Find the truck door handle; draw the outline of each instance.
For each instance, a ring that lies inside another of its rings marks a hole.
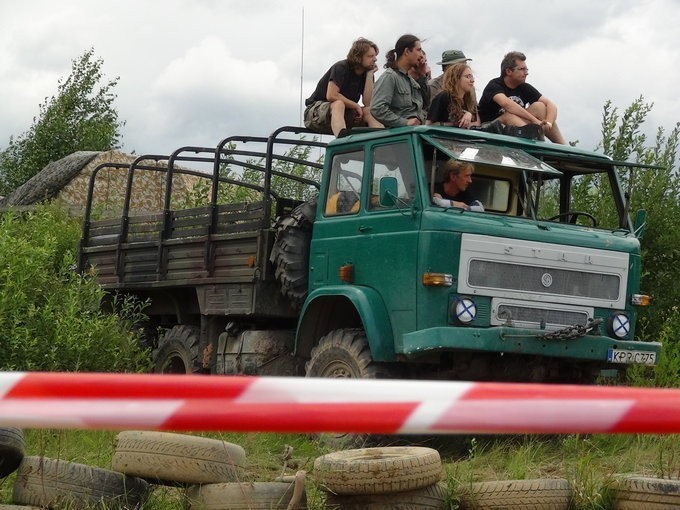
[[[361,225],[363,226],[359,226],[358,230],[361,232],[369,232],[373,230],[373,227],[369,226],[365,226]]]

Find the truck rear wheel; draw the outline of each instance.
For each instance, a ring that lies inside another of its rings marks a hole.
[[[191,374],[199,371],[199,348],[200,328],[194,326],[180,325],[176,325],[163,336],[159,342],[158,348],[154,352],[154,372],[158,373],[173,374]]]
[[[290,215],[278,221],[276,238],[271,252],[270,259],[275,269],[275,276],[281,287],[281,292],[297,309],[301,306],[307,296],[308,284],[309,256],[312,229],[317,207],[316,198],[301,204],[292,211]]]

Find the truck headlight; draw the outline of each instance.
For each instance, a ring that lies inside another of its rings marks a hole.
[[[477,312],[477,307],[475,303],[472,299],[461,297],[457,297],[452,304],[451,310],[454,320],[462,324],[468,324],[476,318]]]
[[[620,312],[614,312],[610,317],[608,327],[609,333],[617,338],[625,338],[629,333],[631,329],[631,325],[629,317],[625,314]]]

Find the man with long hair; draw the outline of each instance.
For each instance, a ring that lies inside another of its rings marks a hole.
[[[314,92],[305,102],[306,107],[304,117],[305,126],[321,133],[331,133],[338,137],[345,136],[353,125],[366,125],[370,127],[382,128],[384,126],[375,120],[369,110],[373,93],[374,73],[377,69],[378,46],[366,38],[359,38],[352,44],[346,59],[339,61],[332,65],[319,81]]]
[[[375,119],[387,127],[391,127],[423,124],[425,120],[424,115],[424,99],[427,97],[418,82],[413,78],[413,73],[420,77],[427,73],[427,65],[425,57],[420,41],[415,35],[405,34],[398,39],[394,48],[387,53],[385,66],[386,70],[376,82],[371,111]]]

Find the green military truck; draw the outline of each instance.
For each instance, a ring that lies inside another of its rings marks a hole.
[[[632,222],[617,172],[629,165],[594,152],[543,142],[451,127],[423,126],[359,131],[326,144],[303,128],[283,127],[266,137],[229,136],[215,147],[184,147],[167,156],[144,155],[129,164],[101,164],[92,175],[79,255],[79,270],[93,274],[109,293],[131,294],[149,302],[146,339],[153,348],[157,372],[484,380],[573,382],[593,382],[602,370],[657,362],[661,344],[635,340],[637,308],[650,302],[640,291],[641,262],[639,236],[644,226],[644,211]],[[484,205],[484,212],[437,206],[431,201],[434,184],[442,180],[442,165],[451,158],[474,164],[472,191]],[[145,172],[161,176],[164,197],[162,210],[135,209],[135,183]],[[575,210],[572,189],[597,182],[597,193],[610,202],[608,218],[596,218],[590,210]],[[101,175],[120,172],[125,183],[120,206],[98,203]],[[173,184],[180,174],[194,178],[193,201],[178,195]]]

